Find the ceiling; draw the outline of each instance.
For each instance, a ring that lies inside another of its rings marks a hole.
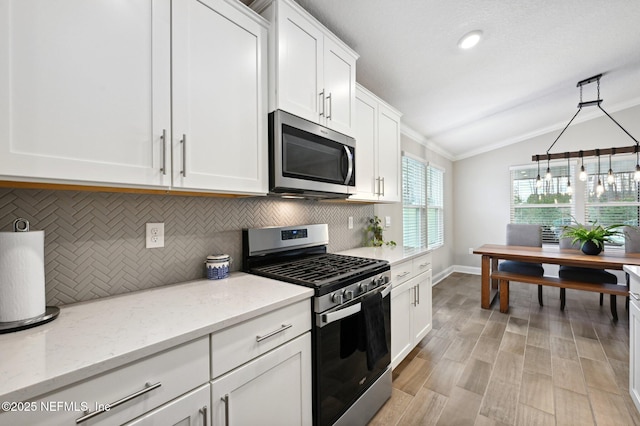
[[[615,111],[640,104],[640,0],[542,0],[534,1],[476,0],[295,0],[360,55],[357,64],[357,81],[403,113],[403,123],[416,133],[421,140],[454,160],[464,158],[551,131],[560,131],[576,112],[580,96],[576,82],[601,73],[601,105],[615,117]],[[483,30],[483,40],[473,49],[464,51],[457,48],[457,42],[467,31]],[[583,101],[596,99],[596,83],[584,86]],[[585,108],[578,118],[582,120],[603,115],[594,108]]]

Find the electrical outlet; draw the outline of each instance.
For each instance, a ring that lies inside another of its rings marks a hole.
[[[146,223],[146,248],[159,248],[164,247],[164,223]]]
[[[349,217],[348,218],[348,229],[353,229],[354,224],[353,223],[353,217],[351,216]]]

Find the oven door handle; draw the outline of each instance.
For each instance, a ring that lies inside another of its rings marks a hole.
[[[320,315],[323,325],[326,325],[352,315],[361,311],[361,303],[356,303],[356,304],[328,313]],[[387,297],[391,290],[391,284],[389,284],[381,288],[379,292],[381,293],[383,298]]]

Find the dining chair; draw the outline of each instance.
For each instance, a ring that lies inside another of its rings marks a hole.
[[[617,276],[604,270],[588,268],[560,265],[559,269],[558,276],[563,279],[578,281],[596,284],[608,283],[613,284],[617,284]],[[559,245],[560,249],[580,249],[580,241],[573,243],[571,238],[559,238]],[[617,321],[616,295],[610,295],[610,307],[614,321]],[[560,288],[561,311],[564,310],[566,302],[566,288]],[[600,293],[600,305],[603,305],[603,293]]]
[[[517,246],[542,247],[542,229],[540,225],[528,224],[511,224],[507,224],[506,235],[506,244]],[[533,276],[544,276],[544,269],[541,263],[535,263],[506,260],[498,264],[498,270],[501,271],[516,273]],[[543,306],[542,299],[542,286],[538,285],[538,298],[540,306]]]

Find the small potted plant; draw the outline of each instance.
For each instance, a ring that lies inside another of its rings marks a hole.
[[[382,244],[393,247],[397,244],[393,241],[389,241],[385,242],[383,239],[383,229],[381,225],[381,219],[377,216],[373,216],[375,217],[369,219],[369,223],[366,229],[368,243],[370,246],[379,247],[383,245]]]
[[[603,249],[605,243],[612,241],[612,237],[623,235],[622,231],[617,229],[625,225],[617,224],[606,226],[599,225],[596,220],[590,226],[586,226],[579,223],[574,219],[575,224],[564,226],[561,238],[572,238],[572,245],[579,241],[582,252],[589,255],[598,255]]]

